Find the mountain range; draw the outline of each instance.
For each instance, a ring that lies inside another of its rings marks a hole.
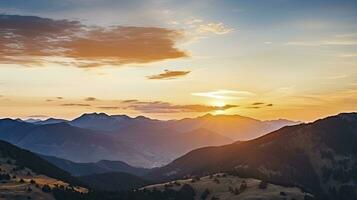
[[[18,146],[40,154],[54,156],[70,160],[76,162],[96,162],[102,160],[113,160],[123,161],[133,166],[142,167],[154,167],[161,166],[170,162],[176,158],[194,149],[207,146],[214,146],[232,143],[236,139],[246,139],[253,138],[285,125],[295,124],[298,122],[288,121],[262,121],[236,115],[231,116],[225,115],[220,116],[208,115],[200,117],[165,121],[152,119],[141,116],[133,118],[123,115],[108,115],[104,113],[93,113],[91,114],[85,114],[73,120],[69,121],[61,119],[48,119],[43,121],[35,120],[31,120],[30,123],[21,120],[3,119],[0,120],[0,139],[7,141]]]
[[[342,113],[337,115],[317,120],[313,122],[284,127],[254,139],[246,141],[237,141],[227,145],[204,147],[193,150],[178,158],[165,166],[151,169],[144,169],[131,166],[119,161],[102,161],[90,163],[77,163],[59,158],[41,156],[52,163],[51,164],[30,152],[18,148],[6,142],[0,142],[0,155],[12,158],[19,165],[32,169],[34,172],[74,183],[85,184],[96,190],[107,191],[114,191],[122,189],[132,189],[144,186],[151,188],[160,187],[164,190],[162,194],[155,191],[137,191],[129,194],[125,193],[113,193],[117,195],[129,195],[122,199],[130,198],[130,195],[138,196],[147,195],[151,197],[158,195],[164,199],[165,195],[178,195],[167,188],[176,187],[180,192],[184,187],[181,183],[192,185],[202,197],[207,183],[212,193],[206,194],[214,197],[214,191],[222,191],[221,195],[228,195],[233,196],[231,192],[222,189],[222,185],[227,186],[233,183],[242,186],[243,180],[249,183],[247,193],[242,188],[231,198],[253,195],[252,190],[255,186],[263,189],[259,190],[259,198],[264,199],[268,198],[264,192],[265,187],[272,187],[271,195],[277,196],[279,199],[296,194],[308,199],[346,200],[357,199],[357,147],[355,143],[357,139],[357,113]],[[75,127],[67,123],[39,125],[8,119],[0,120],[1,133],[15,131],[17,137],[11,134],[4,134],[9,140],[20,141],[30,136],[20,133],[33,131],[37,134],[56,133],[46,129],[53,126],[66,137],[68,127],[74,128],[80,136],[91,135],[102,137],[116,138],[118,133]],[[78,175],[83,175],[76,179],[62,169]],[[142,127],[138,127],[137,132],[133,132],[133,137],[140,134]],[[302,193],[296,189],[287,189],[292,187],[303,188]],[[146,186],[147,184],[164,182],[168,183]],[[278,188],[289,193],[276,191],[272,188]],[[56,144],[57,139],[52,141],[52,145]],[[151,136],[155,132],[147,132]],[[198,134],[187,132],[188,135]],[[129,135],[122,132],[125,137]],[[59,130],[57,125],[63,128]],[[240,179],[242,182],[235,183]],[[181,133],[174,134],[185,135]],[[81,131],[85,131],[84,135]]]

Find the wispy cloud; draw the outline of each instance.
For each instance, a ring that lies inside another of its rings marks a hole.
[[[333,46],[348,46],[357,45],[357,40],[332,40],[328,41],[294,41],[285,43],[288,45],[299,46]]]
[[[99,100],[97,98],[93,97],[88,97],[83,100],[85,101],[94,101]]]
[[[341,35],[336,35],[320,39],[305,40],[295,41],[290,41],[286,43],[286,45],[301,46],[353,46],[357,45],[357,35],[355,34],[343,34]]]
[[[88,107],[92,105],[88,104],[76,103],[67,103],[65,104],[61,104],[61,106],[68,106],[71,107],[69,106],[78,107]]]
[[[266,107],[272,107],[273,105],[272,103],[256,102],[254,103],[253,103],[250,105],[245,107],[245,108],[250,109],[258,109]]]
[[[157,74],[155,75],[147,76],[148,79],[155,80],[167,80],[176,79],[176,78],[185,76],[189,74],[191,72],[189,71],[177,71],[165,70],[164,73]]]
[[[261,102],[254,102],[256,103],[252,103],[252,105],[262,105],[266,103]]]
[[[331,80],[342,79],[346,78],[349,76],[346,74],[338,74],[334,75],[321,77],[323,79]]]
[[[233,31],[235,29],[227,27],[226,25],[220,22],[221,23],[215,23],[199,24],[196,29],[196,31],[200,34],[202,34],[211,33],[220,35],[229,33]]]
[[[339,57],[346,58],[353,58],[357,57],[357,52],[355,53],[350,53],[340,54]]]
[[[189,105],[179,105],[168,103],[169,102],[155,101],[150,102],[135,100],[137,101],[129,101],[131,102],[123,101],[122,103],[118,108],[131,110],[138,111],[144,113],[178,113],[205,112],[210,112],[220,110],[226,110],[232,108],[238,107],[238,105],[227,105],[219,107],[217,106],[212,106],[195,104]],[[117,109],[117,108],[117,107],[107,107],[107,109]]]
[[[113,110],[120,109],[120,107],[118,106],[100,106],[96,108],[107,110]]]
[[[167,59],[185,57],[186,53],[180,50],[175,47],[175,42],[182,37],[181,33],[177,31],[169,29],[156,27],[140,27],[122,26],[102,27],[85,25],[78,21],[58,20],[36,17],[27,16],[7,15],[0,15],[0,59],[1,63],[27,64],[43,64],[52,60],[57,57],[70,59],[68,61],[64,59],[57,60],[52,62],[64,65],[73,65],[84,68],[99,67],[105,65],[119,65],[133,63],[145,63]]]
[[[256,106],[248,106],[245,108],[250,109],[260,109],[262,107]]]
[[[240,99],[252,96],[254,96],[254,93],[253,93],[246,91],[225,90],[224,90],[218,90],[216,91],[206,92],[190,93],[194,96],[199,96],[212,98],[219,99]]]

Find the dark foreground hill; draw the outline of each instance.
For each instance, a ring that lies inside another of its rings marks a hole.
[[[142,187],[149,184],[150,182],[139,177],[131,174],[119,172],[108,172],[110,173],[93,174],[79,177],[80,180],[87,185],[96,190],[101,191],[113,191],[128,190]]]
[[[201,175],[216,172],[227,171],[238,174],[244,177],[253,177],[285,185],[296,185],[306,189],[312,192],[323,199],[357,199],[356,193],[357,173],[357,113],[344,113],[338,115],[319,120],[312,123],[292,126],[283,128],[261,137],[253,140],[217,147],[208,147],[195,150],[177,159],[168,165],[153,171],[147,176],[154,179],[169,180],[176,179],[188,175]]]
[[[50,163],[38,156],[29,151],[21,149],[11,144],[4,141],[0,141],[0,158],[14,161],[17,166],[21,168],[27,168],[38,174],[42,174],[50,177],[65,181],[72,184],[77,184],[80,182],[76,178],[72,177],[69,173],[61,169]]]
[[[80,185],[85,185],[77,179],[71,176],[69,173],[62,170],[29,151],[21,149],[4,141],[0,141],[0,199],[34,199],[53,200],[54,196],[50,191],[59,187],[63,190],[69,190],[78,193],[85,193],[89,191]]]

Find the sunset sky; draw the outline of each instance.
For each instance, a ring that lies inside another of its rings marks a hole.
[[[219,114],[236,114],[262,119],[272,119],[283,118],[307,121],[342,112],[357,111],[357,1],[349,0],[225,0],[174,1],[170,0],[143,1],[103,0],[0,0],[0,83],[0,117],[42,118],[51,117],[72,118],[87,112],[105,112],[109,114],[127,114],[131,116],[143,115],[161,119],[173,119],[198,116],[206,113]]]

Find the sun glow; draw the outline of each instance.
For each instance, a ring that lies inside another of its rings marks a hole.
[[[227,104],[225,102],[221,101],[215,101],[217,102],[213,102],[212,105],[219,108],[223,107]]]

